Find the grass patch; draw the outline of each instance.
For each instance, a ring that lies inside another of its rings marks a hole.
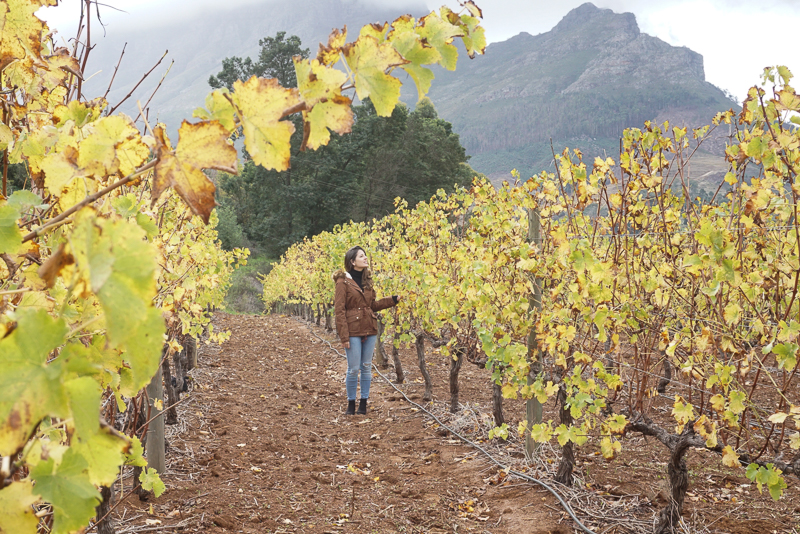
[[[271,269],[271,263],[277,260],[261,256],[251,256],[247,261],[247,265],[242,266],[233,273],[231,286],[228,291],[225,300],[224,305],[226,313],[241,314],[260,314],[264,312],[265,308],[261,297],[263,293],[263,286],[259,279],[259,275],[266,275]]]

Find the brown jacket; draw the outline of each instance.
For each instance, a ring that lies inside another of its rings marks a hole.
[[[373,288],[369,287],[362,290],[347,272],[339,270],[332,276],[336,284],[334,306],[335,312],[337,333],[342,343],[349,342],[349,337],[357,337],[377,334],[377,317],[375,312],[391,307],[395,305],[394,299],[390,296],[376,301],[376,296]]]

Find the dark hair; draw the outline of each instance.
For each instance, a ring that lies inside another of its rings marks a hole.
[[[362,247],[358,246],[354,246],[348,250],[345,254],[344,259],[344,270],[347,271],[351,270],[353,267],[355,259],[359,251],[366,253]]]
[[[354,246],[345,253],[344,262],[344,271],[350,271],[353,267],[355,259],[359,251],[366,253],[362,247],[358,246]],[[373,282],[371,273],[369,269],[364,269],[362,276],[362,282],[364,289],[368,290],[373,289]]]

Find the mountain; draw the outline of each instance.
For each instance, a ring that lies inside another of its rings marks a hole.
[[[557,153],[565,147],[579,148],[590,161],[597,155],[617,158],[621,131],[627,127],[641,127],[645,120],[670,120],[671,124],[694,126],[708,124],[716,112],[737,106],[719,89],[705,81],[702,56],[684,47],[675,47],[641,32],[632,13],[617,13],[586,3],[569,12],[551,31],[535,36],[525,33],[488,46],[485,54],[470,61],[462,51],[456,72],[437,68],[430,95],[441,117],[451,122],[471,157],[470,166],[497,181],[510,178],[510,169],[517,168],[524,177],[552,167],[550,138]],[[334,27],[348,26],[353,39],[358,28],[367,23],[389,21],[406,12],[418,17],[428,12],[423,0],[409,0],[405,9],[379,7],[375,1],[359,0],[265,0],[220,11],[193,14],[172,22],[167,19],[125,32],[110,30],[91,53],[87,72],[100,71],[84,85],[84,94],[90,98],[105,93],[124,43],[128,43],[108,99],[114,105],[132,90],[141,77],[168,48],[168,57],[119,109],[135,117],[138,113],[136,99],[146,102],[172,59],[174,64],[149,106],[149,120],[166,122],[173,137],[184,117],[190,119],[193,109],[204,104],[209,76],[220,71],[224,57],[258,57],[258,39],[283,31],[300,36],[313,55]],[[725,169],[719,139],[709,150],[694,155],[692,176],[713,178]],[[413,108],[418,94],[410,79],[404,77],[403,100]]]
[[[487,47],[485,56],[459,63],[455,72],[437,70],[430,96],[442,118],[452,122],[471,158],[470,166],[496,179],[509,179],[509,170],[516,168],[525,176],[552,167],[551,138],[557,154],[565,147],[580,148],[587,158],[606,154],[617,160],[620,134],[625,127],[642,127],[644,121],[669,119],[671,124],[694,126],[708,124],[715,113],[736,106],[720,89],[705,81],[702,56],[684,47],[675,47],[640,31],[633,13],[620,14],[586,3],[571,11],[549,32],[533,36],[525,33]],[[698,154],[693,175],[718,172],[723,166],[718,142],[712,152]]]
[[[209,76],[220,72],[223,58],[234,56],[256,58],[259,50],[258,40],[284,30],[289,35],[298,35],[314,57],[319,42],[326,42],[332,29],[347,25],[354,39],[360,27],[368,23],[390,21],[405,13],[422,14],[428,13],[423,0],[410,0],[404,9],[379,7],[375,3],[361,0],[294,0],[290,3],[283,0],[266,0],[227,9],[195,13],[179,19],[156,21],[146,26],[125,30],[108,29],[106,37],[97,39],[98,30],[93,27],[94,48],[90,54],[86,72],[95,74],[83,87],[86,98],[104,95],[124,46],[125,50],[119,70],[107,98],[111,105],[118,103],[132,90],[144,73],[151,69],[165,51],[170,51],[164,60],[119,109],[134,118],[138,113],[137,98],[144,105],[169,67],[171,60],[175,62],[148,107],[150,123],[156,120],[166,123],[172,137],[183,119],[190,119],[194,109],[204,105],[204,98],[211,90],[208,84]]]

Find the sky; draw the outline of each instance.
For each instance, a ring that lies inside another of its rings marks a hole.
[[[657,37],[674,46],[685,46],[704,56],[706,80],[731,93],[740,101],[745,97],[748,88],[759,83],[764,66],[787,65],[795,75],[800,76],[800,47],[795,36],[800,24],[800,0],[661,0],[657,1],[629,0],[593,0],[597,7],[635,14],[641,31]],[[584,0],[475,0],[483,12],[487,38],[490,43],[505,40],[521,32],[526,32],[534,35],[548,31],[570,10],[582,4]],[[124,13],[100,5],[100,13],[109,31],[156,25],[161,22],[202,12],[208,13],[241,5],[269,1],[262,0],[103,0],[105,4],[121,9]],[[71,36],[80,12],[80,0],[61,0],[59,7],[44,8],[37,13],[62,35]],[[396,8],[399,16],[411,0],[354,0]],[[424,3],[432,10],[444,4],[454,9],[459,6],[456,0],[417,0],[414,4]]]

